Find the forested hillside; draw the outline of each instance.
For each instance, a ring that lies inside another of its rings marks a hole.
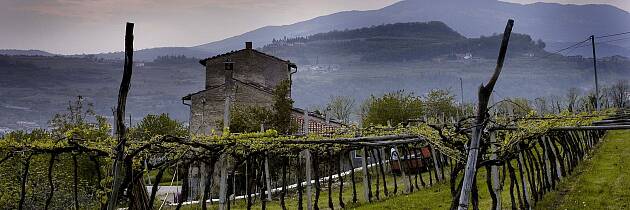
[[[439,59],[450,60],[481,58],[488,59],[496,57],[496,51],[500,42],[500,35],[476,38],[466,38],[442,22],[433,21],[424,23],[399,23],[382,25],[350,30],[326,32],[305,37],[274,39],[272,43],[263,47],[262,51],[266,52],[304,64],[309,64],[313,58],[326,59],[332,59],[336,58],[336,62],[347,62],[357,60],[368,62],[390,62]],[[529,35],[519,34],[512,34],[509,57],[521,57],[526,56],[531,57],[546,54],[544,50],[545,44],[541,41],[534,41]]]

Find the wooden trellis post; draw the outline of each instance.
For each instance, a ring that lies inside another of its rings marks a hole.
[[[544,148],[543,151],[544,159],[543,161],[546,173],[544,174],[547,176],[547,180],[546,181],[548,185],[550,185],[552,184],[552,180],[553,178],[551,174],[551,165],[549,157],[549,149],[546,148],[546,144],[545,142],[547,137],[546,136],[542,136],[542,142],[541,140],[542,145],[539,145]]]
[[[228,165],[228,158],[226,154],[223,154],[221,158],[221,162],[220,167],[221,167],[220,172],[219,195],[219,210],[227,210],[227,206],[226,206],[228,185],[227,180],[228,182],[228,175],[227,171]]]
[[[364,197],[366,200],[366,201],[370,202],[369,195],[369,189],[368,187],[369,183],[368,178],[369,180],[368,173],[368,167],[367,169],[368,164],[367,155],[367,150],[365,146],[362,151],[363,151],[362,160],[362,165],[363,179],[363,183]]]
[[[129,91],[133,65],[133,40],[134,38],[133,33],[134,23],[126,23],[125,48],[125,55],[123,76],[119,90],[117,107],[116,112],[116,123],[115,127],[117,136],[116,157],[113,164],[113,175],[112,192],[109,198],[109,202],[107,208],[109,210],[117,209],[120,187],[123,181],[121,176],[126,140],[126,134],[125,136],[126,129],[124,123],[124,116],[127,96]]]
[[[268,154],[266,151],[265,156],[265,171],[266,177],[265,175],[266,181],[266,183],[267,187],[266,187],[268,191],[267,196],[267,200],[270,201],[272,200],[271,189],[272,189],[271,184],[271,178],[269,169]]]
[[[406,177],[406,173],[405,172],[402,164],[401,163],[400,159],[403,158],[397,147],[398,146],[394,146],[395,151],[397,154],[398,155],[397,162],[399,166],[401,173],[402,180],[405,186],[405,193],[409,193],[411,189],[410,190],[410,185],[409,181]]]
[[[527,178],[521,172],[521,177],[522,185],[524,196],[525,202],[531,206],[531,201],[528,188],[529,187]],[[526,163],[524,161],[523,152],[521,152],[521,148],[520,145],[517,145],[517,150],[519,151],[518,160],[518,165],[520,169],[524,168]],[[524,172],[527,173],[527,171]]]
[[[469,198],[476,175],[477,164],[478,160],[479,148],[483,130],[486,124],[486,113],[488,106],[488,102],[501,72],[507,51],[509,40],[514,22],[511,18],[507,24],[504,32],[496,67],[492,76],[488,83],[485,86],[481,85],[478,92],[478,99],[477,114],[472,131],[472,138],[470,142],[469,150],[462,184],[462,188],[458,204],[458,210],[468,210]]]
[[[437,178],[438,182],[442,181],[443,177],[442,178],[441,168],[439,166],[437,153],[436,155],[436,149],[435,151],[434,147],[430,146],[432,158],[434,163],[435,171],[436,169]]]
[[[497,202],[496,210],[498,210],[502,209],[501,200],[501,194],[502,188],[499,175],[498,166],[492,164],[491,168],[492,184],[493,190],[496,196]],[[496,131],[491,131],[490,133],[490,137],[491,149],[492,153],[490,159],[491,160],[497,160],[498,147],[497,146]]]
[[[311,154],[309,150],[308,150],[303,151],[305,162],[306,168],[305,166],[306,174],[306,178],[307,206],[307,210],[311,210],[313,209],[312,198],[312,183],[311,185],[312,176],[311,172],[312,172]]]
[[[546,141],[547,144],[549,148],[549,150],[554,157],[557,157],[555,158],[556,166],[556,170],[558,179],[560,179],[563,177],[562,174],[562,167],[560,163],[561,160],[559,158],[559,152],[555,150],[554,143],[549,138],[545,138],[544,141]]]

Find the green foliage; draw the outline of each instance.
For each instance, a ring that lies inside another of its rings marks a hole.
[[[364,125],[387,125],[388,121],[393,125],[404,123],[409,119],[422,117],[423,112],[423,103],[421,99],[411,93],[407,93],[403,90],[385,94],[380,97],[371,96],[364,104],[362,110],[363,114],[362,118]]]
[[[109,135],[111,131],[111,127],[105,117],[96,114],[93,109],[93,103],[84,104],[84,99],[82,96],[78,96],[76,100],[72,102],[69,102],[66,113],[61,113],[55,114],[53,118],[49,122],[52,128],[51,132],[54,137],[58,138],[67,137],[65,138],[78,137],[90,142],[108,141],[112,140]]]
[[[273,92],[273,110],[274,114],[273,119],[273,126],[276,130],[282,134],[288,134],[292,133],[297,130],[297,126],[295,122],[291,118],[291,114],[293,106],[294,101],[290,97],[291,82],[287,80],[284,80],[277,86]]]
[[[455,103],[455,98],[453,94],[447,89],[434,89],[429,91],[424,102],[425,112],[426,115],[433,116],[441,117],[440,115],[444,114],[446,117],[456,116],[458,112],[458,108]]]
[[[231,111],[230,132],[241,133],[246,133],[257,132],[261,131],[261,124],[265,127],[269,127],[273,125],[274,113],[268,109],[264,107],[252,106],[241,106],[237,105],[232,107]]]
[[[148,141],[155,136],[160,135],[169,135],[181,137],[184,137],[188,135],[188,131],[183,125],[182,123],[170,118],[167,114],[163,113],[159,115],[150,114],[146,116],[135,126],[129,129],[129,138],[135,141]]]

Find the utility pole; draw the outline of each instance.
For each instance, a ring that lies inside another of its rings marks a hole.
[[[599,88],[598,84],[597,67],[596,49],[595,46],[595,36],[593,35],[591,35],[592,50],[593,56],[594,75],[595,83],[595,107],[598,112],[600,110],[599,99]]]

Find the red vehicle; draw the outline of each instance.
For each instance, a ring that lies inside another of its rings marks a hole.
[[[427,166],[432,166],[433,162],[431,159],[431,155],[429,147],[422,147],[420,151],[422,152],[418,154],[418,157],[414,156],[413,151],[411,155],[405,156],[399,156],[394,149],[392,151],[390,161],[390,165],[392,173],[399,174],[401,173],[400,168],[400,164],[402,164],[405,173],[410,174],[414,174],[418,172],[418,171],[423,172],[427,170],[427,167],[425,167],[425,163],[427,163]]]

